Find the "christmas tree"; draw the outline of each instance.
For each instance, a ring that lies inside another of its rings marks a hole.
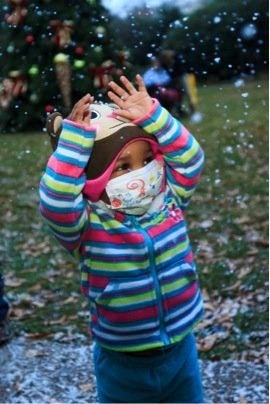
[[[10,132],[40,129],[48,114],[56,110],[64,114],[68,113],[72,105],[82,96],[88,92],[96,94],[103,98],[110,75],[115,66],[114,59],[117,51],[112,47],[113,41],[113,34],[110,30],[110,16],[99,0],[69,0],[69,2],[49,0],[30,1],[26,0],[11,0],[2,2],[1,16],[0,52],[2,61],[0,81],[0,132]]]

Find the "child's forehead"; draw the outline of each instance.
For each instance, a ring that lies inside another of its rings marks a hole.
[[[123,149],[119,157],[119,158],[124,157],[129,155],[133,152],[138,152],[145,153],[151,151],[152,151],[152,145],[149,141],[140,139],[136,140],[134,140],[128,143]]]

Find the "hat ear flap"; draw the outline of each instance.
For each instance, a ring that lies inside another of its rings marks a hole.
[[[50,137],[51,144],[53,151],[57,148],[58,141],[62,130],[62,123],[63,119],[62,115],[58,112],[54,112],[47,117],[46,122],[46,130],[48,134]]]

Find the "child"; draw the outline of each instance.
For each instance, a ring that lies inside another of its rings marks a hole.
[[[203,152],[193,136],[155,100],[149,96],[141,76],[136,75],[137,88],[124,76],[120,77],[121,85],[111,82],[108,97],[118,108],[113,110],[108,104],[108,112],[99,117],[98,104],[93,104],[93,97],[88,94],[76,103],[68,119],[63,120],[58,144],[48,163],[40,185],[40,211],[63,246],[80,260],[82,290],[90,301],[91,329],[95,343],[94,358],[99,402],[149,402],[203,403],[203,396],[195,341],[192,331],[202,316],[202,301],[183,214],[197,183],[203,164]]]

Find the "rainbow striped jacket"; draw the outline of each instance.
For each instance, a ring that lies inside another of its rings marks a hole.
[[[121,351],[138,351],[173,344],[184,338],[197,324],[203,313],[202,300],[183,213],[197,184],[204,160],[203,152],[196,140],[179,121],[172,117],[156,100],[152,111],[142,119],[134,121],[146,131],[156,136],[165,159],[167,184],[164,203],[159,211],[136,216],[105,210],[98,204],[93,204],[84,197],[83,191],[86,179],[84,169],[89,159],[95,138],[95,128],[81,126],[65,119],[57,149],[50,157],[40,184],[40,210],[55,236],[68,251],[79,258],[81,273],[81,288],[90,301],[90,324],[93,337],[98,343],[109,349]]]

